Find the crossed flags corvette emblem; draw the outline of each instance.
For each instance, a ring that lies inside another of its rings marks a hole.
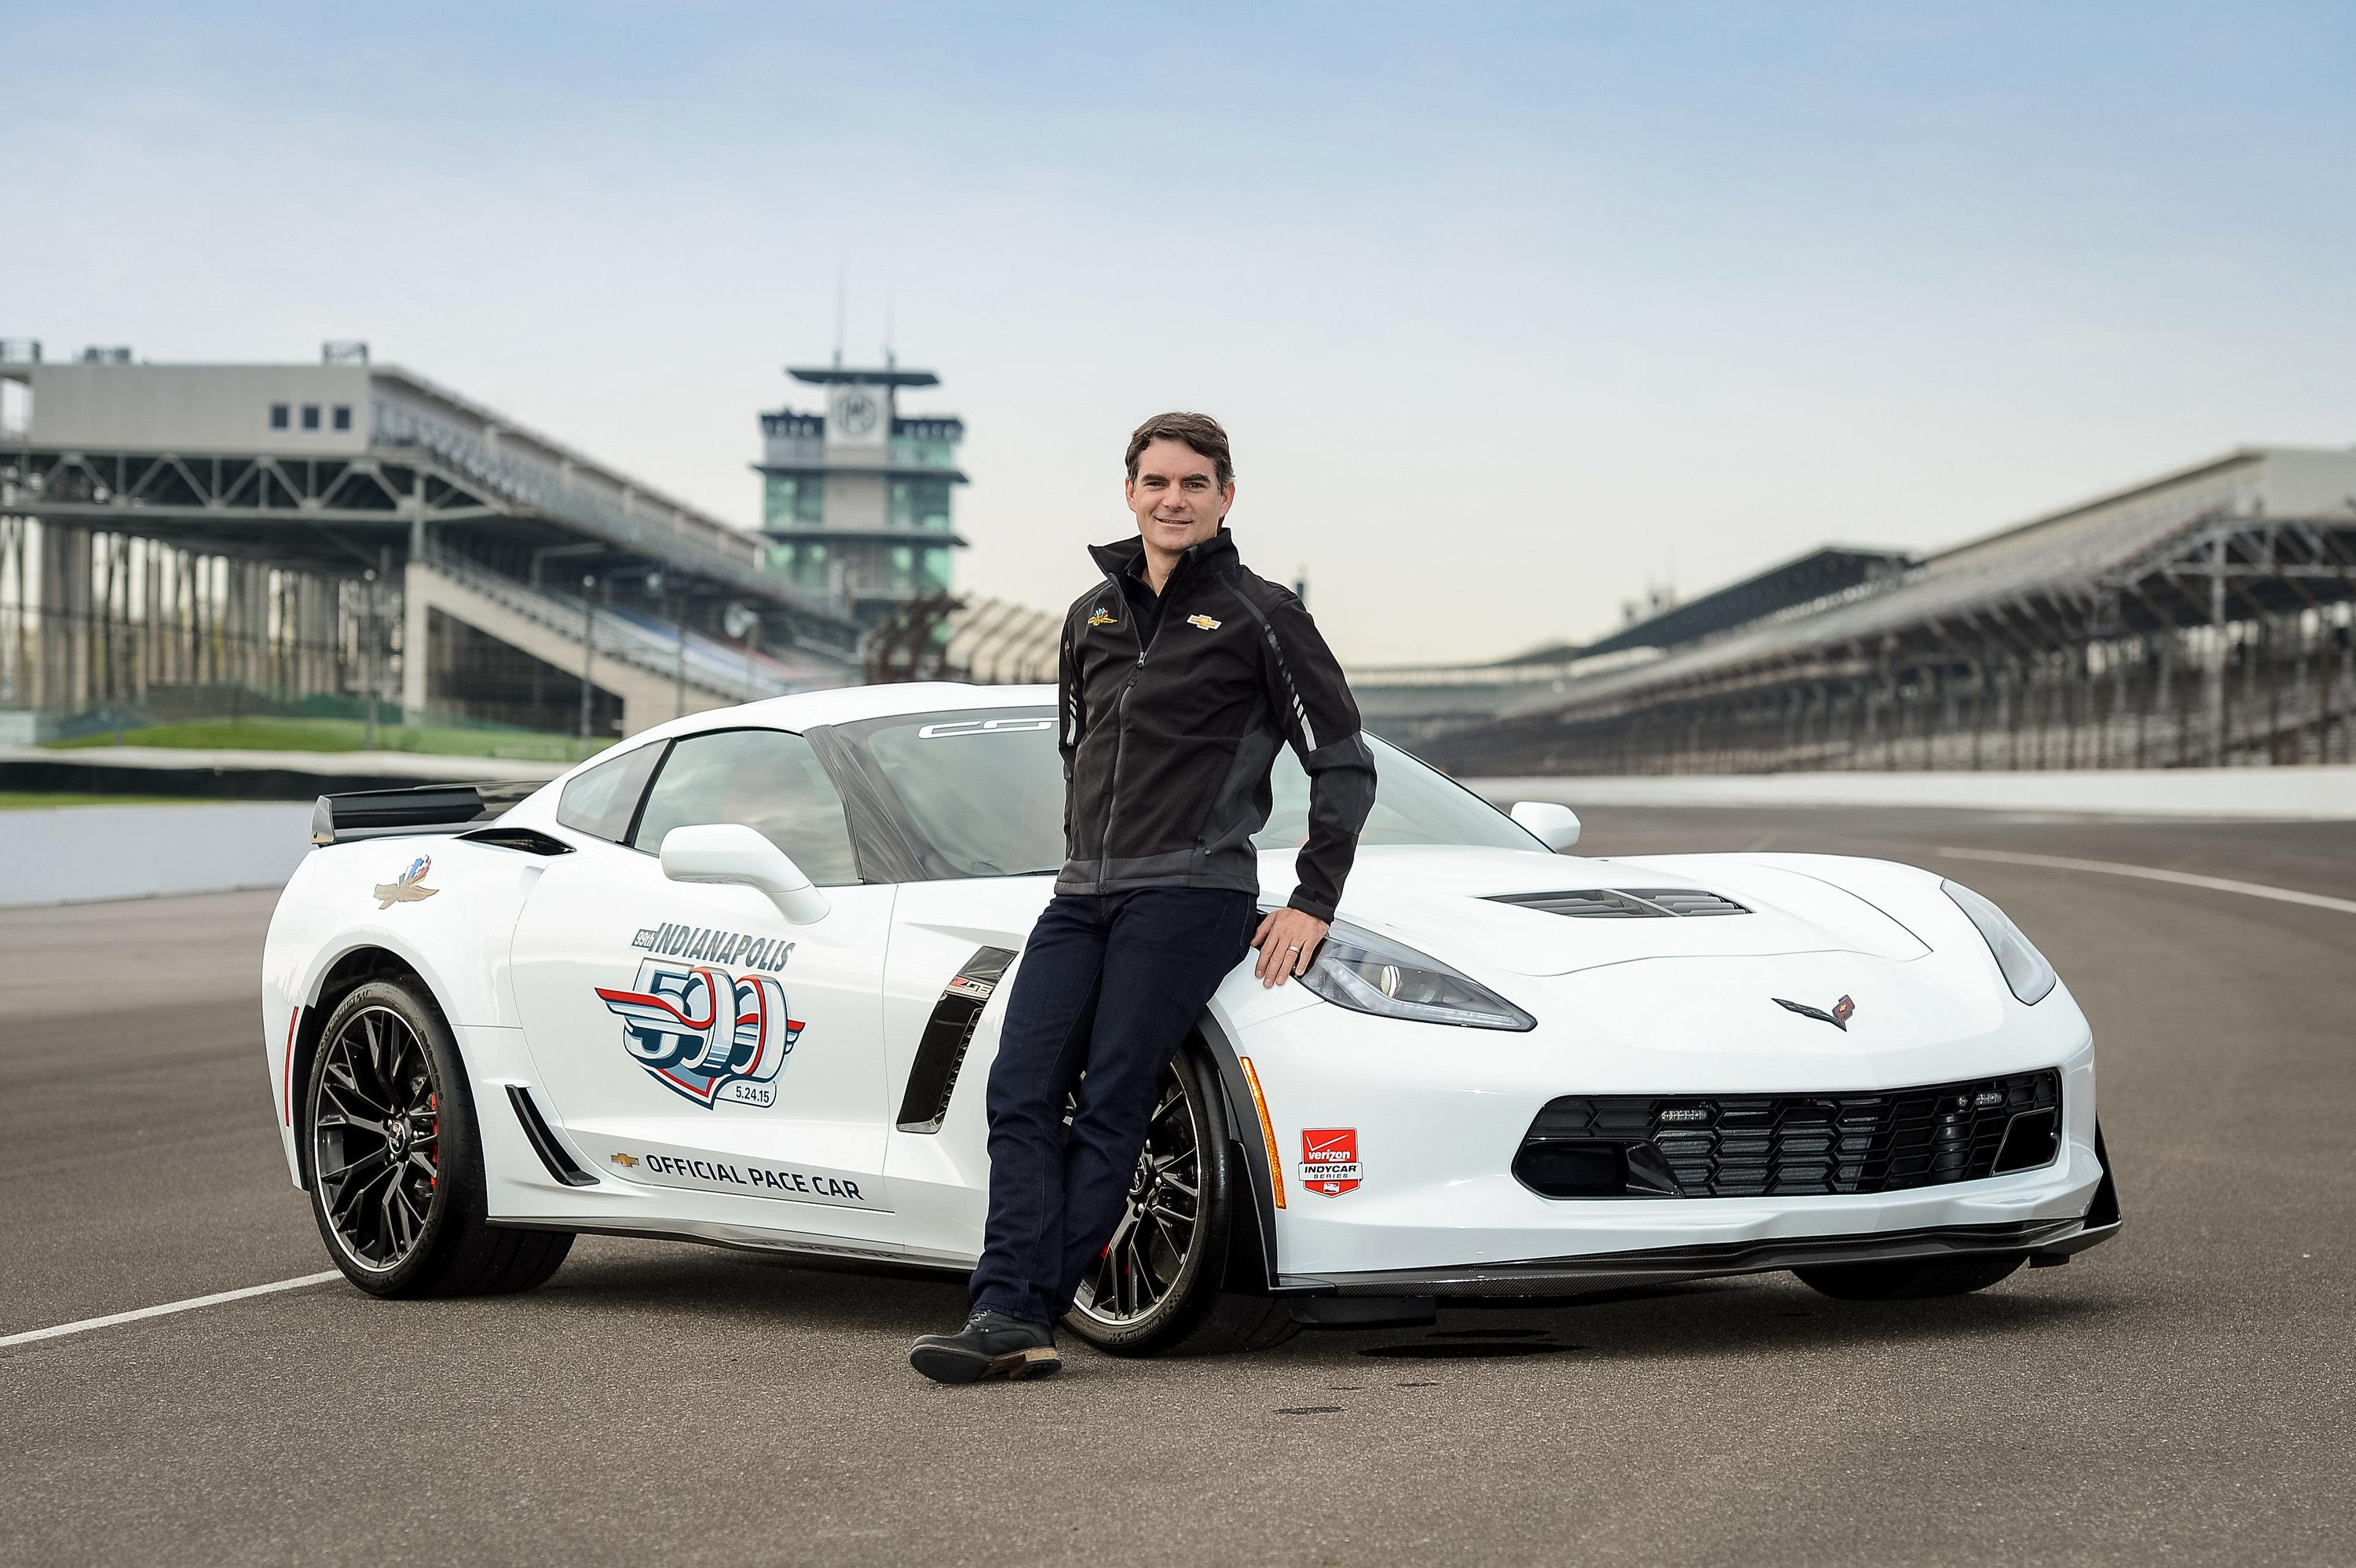
[[[1856,1012],[1856,1004],[1851,997],[1844,994],[1829,1011],[1781,997],[1771,998],[1778,1005],[1794,1013],[1829,1023],[1846,1032],[1849,1019]]]

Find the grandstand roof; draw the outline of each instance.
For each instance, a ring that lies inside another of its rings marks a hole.
[[[1633,647],[1672,647],[1727,631],[1794,605],[1811,603],[1869,581],[1895,575],[1912,563],[1912,558],[1901,551],[1847,546],[1821,546],[1751,576],[1677,605],[1587,645],[1580,653],[1594,655]]]
[[[2174,541],[2220,514],[2276,518],[2332,517],[2344,525],[2356,510],[2356,449],[2245,448],[1955,546],[1929,557],[1897,577],[1860,581],[1828,599],[1800,604],[1667,653],[1655,662],[1572,681],[1565,690],[1535,696],[1508,715],[1528,715],[1626,699],[1650,690],[1806,652],[1935,626],[1945,617],[1967,615],[2036,595],[2049,603],[2091,596],[2098,587],[2137,576]]]

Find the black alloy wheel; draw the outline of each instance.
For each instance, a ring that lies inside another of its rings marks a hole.
[[[1197,1110],[1190,1104],[1183,1079],[1173,1064],[1150,1117],[1147,1136],[1122,1213],[1092,1275],[1082,1284],[1076,1308],[1109,1326],[1131,1326],[1151,1317],[1186,1279],[1189,1261],[1200,1258],[1197,1238],[1203,1215],[1202,1147],[1206,1140]]]
[[[446,1020],[423,987],[407,976],[363,983],[332,1010],[309,1066],[300,1149],[315,1219],[337,1266],[359,1288],[380,1296],[463,1296],[527,1290],[547,1280],[562,1262],[573,1242],[571,1232],[493,1227],[488,1221],[479,1129],[464,1065]]]
[[[375,1005],[354,1010],[321,1049],[318,1098],[313,1117],[313,1168],[332,1243],[358,1267],[378,1273],[394,1270],[414,1253],[442,1200],[440,1186],[440,1085],[431,1056],[406,1020],[388,1006]]]
[[[1208,1353],[1268,1347],[1296,1333],[1289,1305],[1279,1299],[1222,1292],[1235,1202],[1250,1200],[1237,1190],[1248,1177],[1220,1116],[1213,1071],[1201,1049],[1182,1049],[1164,1076],[1122,1213],[1098,1263],[1081,1284],[1065,1324],[1084,1340],[1115,1354]]]

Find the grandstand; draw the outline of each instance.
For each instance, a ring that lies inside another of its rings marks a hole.
[[[1477,721],[1532,709],[1589,677],[1640,667],[1677,647],[1779,612],[1894,575],[1912,563],[1907,556],[1892,551],[1826,545],[1687,603],[1659,595],[1653,614],[1640,616],[1632,603],[1626,625],[1586,645],[1552,643],[1505,659],[1477,665],[1358,666],[1349,672],[1365,727],[1398,744],[1419,749],[1430,738]]]
[[[1751,772],[1835,768],[1928,769],[2146,767],[2347,761],[2356,747],[2356,451],[2253,447],[1961,545],[1909,566],[1891,562],[1794,604],[1722,592],[1678,608],[1676,615],[1718,601],[1727,614],[1699,636],[1621,667],[1578,670],[1486,713],[1423,736],[1425,752],[1457,772],[1485,774]]]
[[[318,365],[155,365],[133,363],[127,350],[88,351],[75,363],[43,363],[37,344],[0,344],[0,390],[9,394],[0,437],[0,707],[59,717],[98,707],[142,709],[171,691],[231,689],[262,702],[352,698],[418,723],[429,713],[605,738],[702,708],[858,678],[860,628],[842,595],[797,584],[766,568],[761,540],[410,370],[369,363],[364,345],[328,345]]]

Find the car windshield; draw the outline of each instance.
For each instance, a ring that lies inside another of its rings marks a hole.
[[[921,714],[843,726],[838,731],[890,789],[904,822],[955,875],[985,876],[1055,872],[1065,863],[1064,781],[1053,709],[1014,708]],[[1543,845],[1507,816],[1445,776],[1384,741],[1368,736],[1377,770],[1377,793],[1359,842],[1373,845],[1442,845],[1544,850]],[[1273,765],[1270,818],[1251,842],[1261,851],[1298,848],[1308,831],[1309,782],[1296,757],[1286,749]]]

